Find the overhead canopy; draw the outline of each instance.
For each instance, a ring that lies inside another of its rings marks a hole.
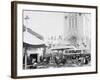
[[[27,47],[36,48],[46,47],[46,45],[44,44],[34,45],[27,43],[24,42],[23,45],[23,47]]]
[[[24,32],[23,33],[24,37],[23,35],[23,42],[31,45],[42,45],[46,43],[42,40],[41,40],[34,35],[31,34],[26,31]]]
[[[54,50],[61,50],[70,49],[74,49],[73,46],[67,45],[58,45],[60,46],[56,46],[51,49]]]

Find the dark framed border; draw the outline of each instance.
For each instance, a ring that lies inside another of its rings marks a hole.
[[[98,62],[98,53],[97,55],[98,48],[98,44],[97,46],[98,42],[98,26],[97,28],[98,24],[98,7],[96,6],[80,5],[67,4],[63,4],[51,3],[45,3],[35,2],[31,2],[17,1],[12,1],[11,4],[11,78],[16,78],[14,79],[21,78],[30,78],[35,77],[33,78],[38,77],[43,77],[58,76],[73,75],[88,74],[93,74],[98,72],[98,64],[97,66]],[[68,7],[74,7],[79,8],[77,7],[82,8],[90,8],[91,9],[92,8],[96,9],[96,71],[92,72],[87,72],[73,73],[69,73],[57,74],[43,75],[37,75],[33,76],[35,75],[31,76],[17,76],[17,4],[26,4],[31,5],[29,4],[33,5],[31,4],[38,5],[42,5],[53,6]]]

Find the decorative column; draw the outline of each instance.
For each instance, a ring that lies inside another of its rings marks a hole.
[[[25,47],[25,69],[27,69],[27,47]]]

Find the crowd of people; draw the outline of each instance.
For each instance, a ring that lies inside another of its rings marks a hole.
[[[91,55],[89,54],[73,54],[69,55],[54,55],[40,56],[40,60],[38,61],[37,62],[36,58],[31,58],[29,62],[31,62],[27,64],[31,66],[27,67],[30,69],[43,68],[47,68],[52,66],[53,67],[64,67],[64,66],[68,67],[66,66],[70,64],[71,66],[76,65],[77,66],[81,66],[88,65],[90,63],[91,59]]]

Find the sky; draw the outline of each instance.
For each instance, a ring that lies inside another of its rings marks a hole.
[[[25,25],[33,30],[38,33],[46,37],[53,35],[58,35],[63,33],[64,29],[64,15],[63,14],[65,13],[51,12],[47,12],[33,11],[24,11],[24,25]],[[30,18],[26,20],[25,17],[27,16]]]
[[[37,11],[31,10],[32,11],[26,10],[22,11],[24,12],[23,16],[24,20],[23,18],[23,24],[29,28],[30,28],[34,31],[43,36],[45,39],[51,36],[58,36],[63,34],[65,30],[64,31],[65,27],[64,29],[65,23],[65,15],[67,15],[67,16],[71,14],[69,13],[54,12],[41,11]],[[91,30],[90,32],[91,27],[90,22],[91,22],[90,18],[91,20],[91,15],[89,14],[84,14],[85,23],[83,23],[84,31],[82,32],[84,32],[86,36],[90,37],[91,35]],[[81,25],[81,23],[78,23],[79,31],[81,31],[83,29]],[[28,17],[28,19],[24,19],[26,18],[27,15]],[[67,31],[65,32],[68,32],[68,30],[66,29]],[[80,34],[82,33],[80,32],[79,32]],[[80,20],[77,21],[79,22]]]

